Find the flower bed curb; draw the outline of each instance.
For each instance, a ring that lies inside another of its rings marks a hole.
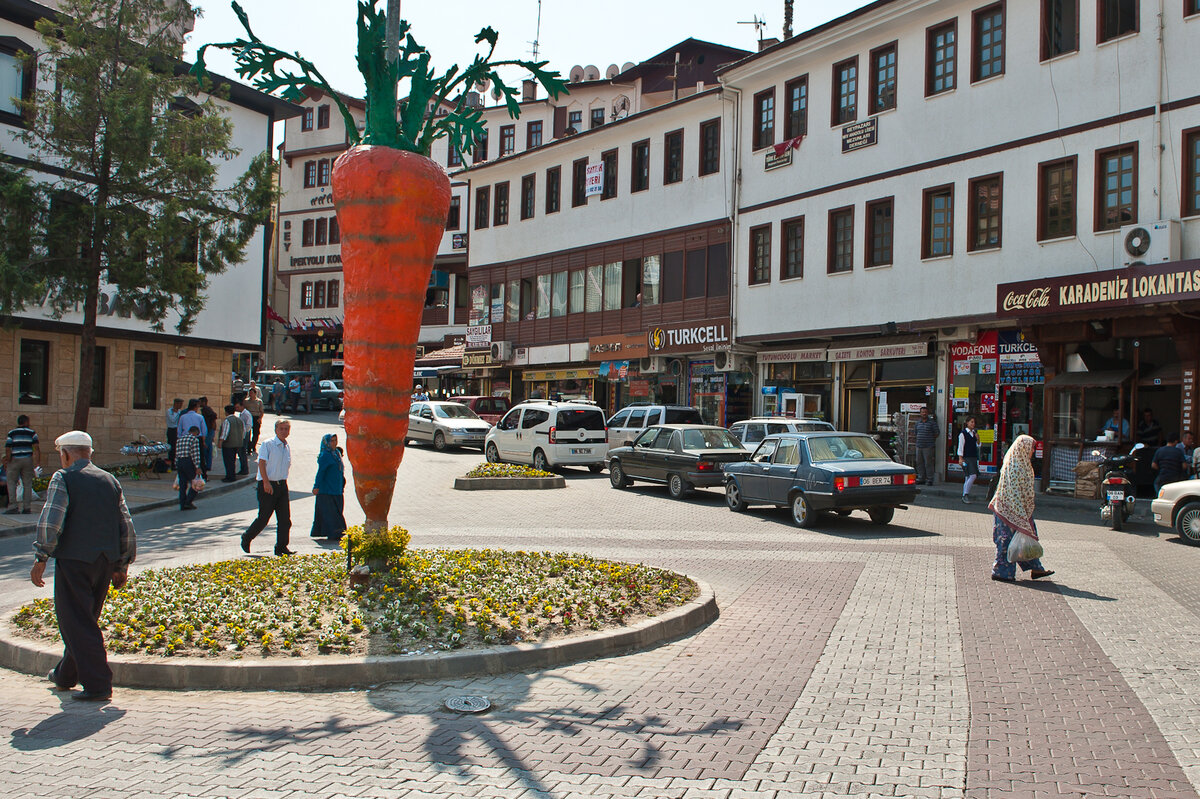
[[[456,478],[453,487],[457,490],[532,490],[566,488],[565,477],[559,476],[541,478],[535,477],[484,477],[474,478],[462,477]]]
[[[155,689],[206,690],[330,690],[375,685],[386,682],[460,678],[465,676],[539,670],[585,660],[592,660],[649,648],[689,635],[717,619],[719,612],[712,587],[695,579],[700,593],[687,604],[637,624],[584,636],[543,643],[498,646],[480,650],[446,652],[412,656],[372,656],[360,657],[330,656],[326,658],[223,661],[177,658],[147,658],[110,654],[114,685]],[[0,627],[0,667],[43,678],[60,658],[62,649],[16,637],[9,613]]]

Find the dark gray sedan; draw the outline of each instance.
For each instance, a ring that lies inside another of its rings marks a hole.
[[[749,456],[738,441],[723,428],[705,425],[670,424],[648,427],[630,445],[611,449],[606,456],[611,485],[619,490],[628,487],[634,480],[666,483],[671,497],[682,498],[694,487],[720,486],[723,482],[722,469],[727,465],[743,461]]]
[[[809,527],[821,511],[834,511],[844,515],[854,510],[866,510],[873,522],[884,526],[892,520],[895,508],[912,501],[918,493],[915,470],[891,460],[886,453],[871,437],[864,434],[841,432],[809,432],[774,435],[765,438],[747,462],[729,465],[725,470],[726,503],[734,511],[744,511],[749,505],[766,504],[790,508],[794,523],[800,527]]]

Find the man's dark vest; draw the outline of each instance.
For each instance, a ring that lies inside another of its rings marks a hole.
[[[122,517],[120,509],[121,488],[115,477],[89,462],[81,469],[63,471],[69,499],[62,532],[52,556],[58,559],[69,559],[93,563],[102,555],[115,564],[120,558],[120,533]]]

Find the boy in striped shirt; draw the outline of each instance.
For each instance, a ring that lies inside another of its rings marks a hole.
[[[31,502],[33,494],[33,480],[35,476],[35,466],[41,467],[41,454],[37,433],[29,427],[29,417],[21,414],[17,420],[17,427],[9,431],[6,438],[4,464],[6,468],[7,487],[11,508],[4,513],[11,515],[20,513],[27,514],[31,513]],[[20,503],[24,510],[18,508],[18,483],[22,487]]]

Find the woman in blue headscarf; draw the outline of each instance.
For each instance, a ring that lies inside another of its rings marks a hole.
[[[342,538],[347,527],[344,517],[344,466],[336,434],[327,434],[322,438],[320,452],[318,456],[318,467],[312,491],[316,498],[316,502],[313,526],[310,535],[315,538],[326,538],[336,541]]]

